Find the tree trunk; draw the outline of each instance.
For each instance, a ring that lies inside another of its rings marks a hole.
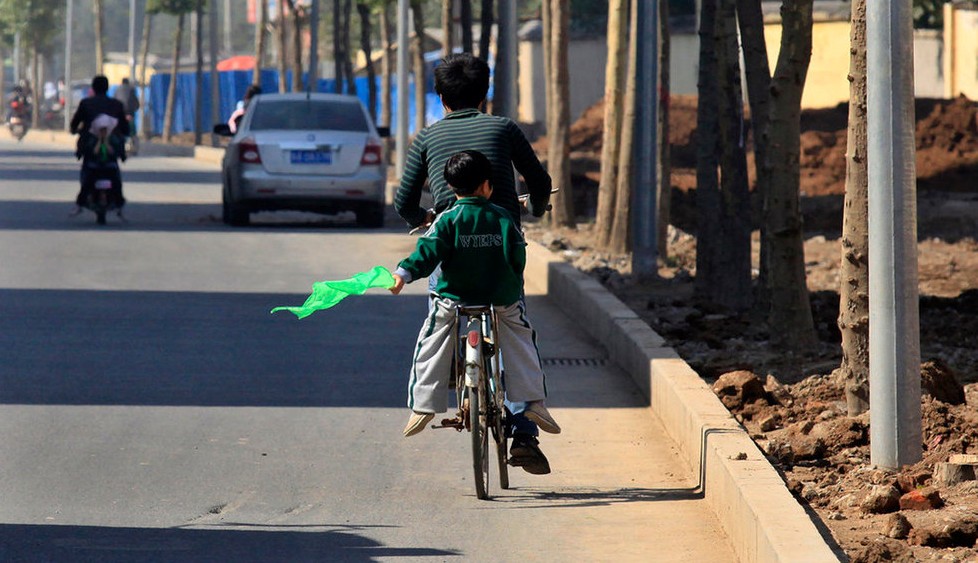
[[[623,85],[625,73],[625,51],[627,43],[627,18],[628,0],[611,0],[609,4],[607,38],[607,47],[608,57],[606,63],[604,103],[604,118],[601,163],[601,172],[595,222],[595,233],[598,245],[607,249],[611,236],[611,230],[616,202],[615,198],[617,186],[617,167],[620,151],[622,117]]]
[[[700,43],[697,114],[697,165],[695,198],[697,210],[696,234],[697,238],[695,292],[697,299],[708,302],[714,302],[716,293],[712,282],[720,276],[720,235],[721,207],[718,176],[719,117],[717,112],[719,86],[717,78],[718,64],[716,50],[717,0],[702,0],[699,34]]]
[[[842,361],[840,368],[844,377],[848,416],[856,416],[869,409],[869,356],[868,203],[867,136],[866,17],[866,0],[854,0],[851,5],[850,56],[850,95],[848,119],[846,183],[842,238],[842,258],[840,272],[840,312],[838,322],[841,334]]]
[[[103,67],[105,58],[104,43],[104,11],[103,0],[93,0],[94,23],[95,43],[95,71],[96,75],[102,75],[104,71]]]
[[[342,46],[341,42],[342,36],[342,19],[341,0],[334,0],[333,5],[333,39],[334,79],[334,92],[338,94],[343,92],[343,75]]]
[[[568,42],[570,5],[561,0],[551,0],[551,74],[549,78],[554,86],[551,91],[554,123],[548,129],[549,145],[548,160],[554,185],[559,186],[561,190],[553,197],[552,223],[557,226],[572,227],[576,225],[570,172],[569,143],[570,115],[569,108],[569,95]],[[515,108],[508,108],[515,113]]]
[[[342,46],[344,70],[347,88],[346,93],[356,95],[357,89],[355,79],[350,47],[351,16],[352,12],[352,0],[346,0],[344,6],[344,19],[342,29],[343,34],[342,39]]]
[[[669,23],[669,0],[659,0],[659,86],[659,106],[657,135],[658,159],[657,179],[659,190],[657,201],[657,255],[664,259],[668,257],[668,229],[671,218],[671,153],[669,119],[669,107],[671,83],[670,65],[671,61],[671,33]]]
[[[482,0],[480,15],[480,25],[479,58],[488,61],[490,53],[491,33],[492,26],[494,22],[493,7],[493,0]],[[543,4],[546,4],[548,0],[543,0]]]
[[[608,247],[609,251],[616,254],[623,254],[629,251],[631,244],[631,198],[634,175],[636,126],[637,108],[637,87],[638,73],[637,64],[639,48],[638,27],[638,3],[642,0],[631,1],[629,20],[628,56],[625,83],[620,151],[619,151],[615,200],[622,203],[614,206],[614,213]]]
[[[143,29],[141,45],[141,55],[140,76],[138,85],[145,89],[148,85],[146,79],[149,49],[153,16],[151,12],[145,10],[144,14]],[[149,125],[150,121],[150,96],[147,95],[142,102],[141,109],[141,121],[139,129],[142,133],[144,139],[150,139],[150,129]]]
[[[41,103],[43,90],[40,84],[42,74],[40,69],[41,61],[36,43],[31,46],[32,61],[31,70],[31,95],[30,99],[31,107],[31,126],[36,129],[39,128]]]
[[[473,37],[472,30],[473,16],[471,0],[460,0],[460,15],[461,37],[461,48],[463,52],[473,53]]]
[[[267,2],[262,1],[257,3],[256,15],[255,46],[255,64],[252,81],[253,84],[261,84],[261,70],[265,62],[267,33],[266,27],[268,19],[268,15]]]
[[[719,0],[717,20],[717,47],[719,91],[719,125],[721,156],[721,171],[720,198],[722,211],[720,245],[719,275],[712,284],[718,289],[716,303],[733,310],[746,311],[751,305],[751,225],[749,191],[747,171],[745,128],[743,111],[744,105],[741,84],[739,47],[738,43],[735,0]]]
[[[415,81],[415,88],[416,132],[420,132],[426,126],[426,78],[424,58],[424,44],[425,30],[422,0],[411,0],[415,33],[412,50]]]
[[[443,46],[443,57],[449,56],[453,51],[455,41],[454,34],[454,12],[453,8],[454,0],[442,0],[442,20]]]
[[[293,61],[292,66],[293,72],[291,86],[293,92],[297,92],[302,91],[302,77],[303,73],[302,52],[302,39],[301,35],[302,29],[301,15],[295,4],[294,0],[288,0],[291,16],[292,56]]]
[[[392,5],[391,1],[385,1],[380,12],[380,23],[381,41],[383,49],[381,77],[381,94],[380,125],[390,127],[392,123],[392,79],[393,67],[391,59],[392,51],[392,39],[393,31],[392,27],[393,19],[390,13]]]
[[[278,49],[278,67],[279,75],[278,80],[279,88],[279,92],[283,93],[288,92],[287,69],[287,21],[285,11],[285,2],[281,0],[277,2],[278,16],[277,27]]]
[[[549,0],[543,0],[541,4],[542,35],[543,67],[546,107],[545,108],[545,128],[549,134],[549,129],[554,122],[552,100],[554,100],[552,74],[552,15],[551,4]]]
[[[769,126],[769,144],[771,171],[771,185],[765,207],[765,219],[771,239],[769,266],[771,301],[769,328],[772,341],[780,349],[800,354],[811,350],[817,342],[806,281],[802,227],[799,204],[800,105],[812,47],[812,18],[813,0],[787,0],[782,8],[783,31],[780,52],[771,87],[771,118]]]
[[[163,140],[168,143],[172,138],[172,131],[174,107],[177,93],[177,77],[179,70],[180,47],[182,39],[182,32],[184,23],[185,15],[182,13],[177,16],[177,24],[174,33],[174,45],[172,53],[171,79],[169,85],[165,108],[163,128]]]
[[[194,144],[197,145],[201,144],[202,138],[202,124],[203,118],[202,114],[203,102],[203,61],[204,57],[203,50],[203,10],[204,0],[197,0],[194,13],[196,24],[192,41],[195,46],[194,50],[196,66],[195,69],[194,118]]]
[[[742,42],[753,135],[753,147],[755,158],[755,196],[762,201],[768,191],[770,183],[770,171],[767,165],[768,159],[767,143],[770,114],[770,95],[771,77],[765,39],[763,32],[763,16],[760,0],[737,0],[737,11]],[[755,295],[755,309],[768,310],[770,305],[770,298],[768,290],[768,256],[770,245],[768,233],[763,221],[760,221],[760,256],[758,280]]]
[[[368,79],[368,105],[370,114],[373,121],[377,123],[377,100],[376,73],[373,62],[371,44],[371,33],[370,9],[364,2],[358,2],[357,6],[361,27],[360,41],[362,50],[366,61],[366,68]]]

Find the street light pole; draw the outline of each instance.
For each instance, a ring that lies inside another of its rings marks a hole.
[[[129,29],[128,40],[129,62],[129,76],[130,82],[135,88],[136,78],[136,27],[136,0],[129,0]]]
[[[408,0],[397,0],[397,117],[396,140],[396,174],[399,179],[404,173],[408,139],[408,39],[409,9]],[[423,87],[423,85],[416,85],[416,87]]]
[[[871,463],[882,467],[897,468],[920,461],[922,454],[919,325],[914,137],[912,0],[893,0],[889,2],[867,2],[867,79],[869,268],[870,366],[870,429]]]

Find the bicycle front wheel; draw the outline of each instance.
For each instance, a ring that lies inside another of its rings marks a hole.
[[[473,464],[476,492],[479,499],[488,499],[489,467],[489,458],[488,445],[489,431],[486,414],[487,403],[485,394],[481,384],[474,387],[468,387],[470,427],[470,433],[472,442]]]

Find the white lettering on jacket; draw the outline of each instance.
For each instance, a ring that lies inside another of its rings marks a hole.
[[[486,234],[484,235],[461,235],[459,238],[460,247],[465,248],[478,248],[498,246],[503,246],[503,237],[499,234]]]

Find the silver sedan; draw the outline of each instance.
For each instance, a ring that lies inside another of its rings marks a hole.
[[[384,226],[386,167],[381,137],[389,134],[387,129],[375,127],[365,107],[357,96],[319,93],[261,94],[252,98],[226,150],[222,163],[222,183],[223,221],[231,225],[247,225],[254,211],[297,210],[327,213],[354,211],[359,226],[377,228]],[[228,125],[217,125],[214,129],[217,134],[231,135]]]

